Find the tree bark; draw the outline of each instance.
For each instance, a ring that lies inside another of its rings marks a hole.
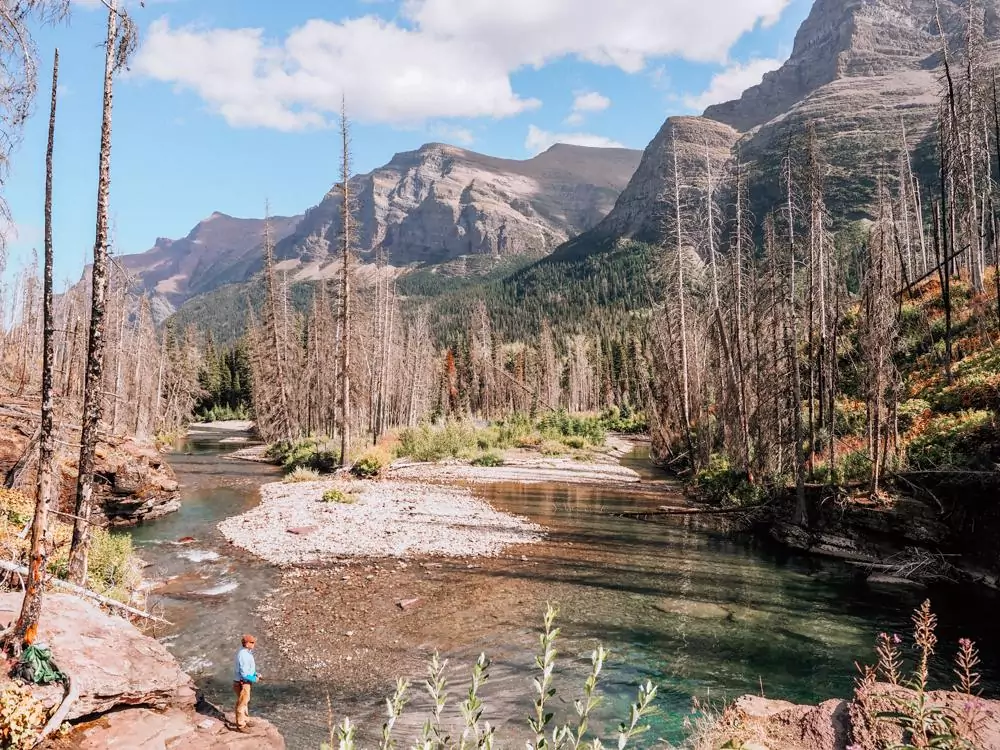
[[[53,416],[54,311],[53,306],[53,240],[52,217],[53,161],[57,100],[59,53],[57,48],[54,55],[50,113],[46,157],[46,171],[44,217],[43,335],[43,362],[41,392],[41,415],[37,493],[34,516],[32,521],[29,563],[22,606],[9,643],[17,650],[23,645],[30,645],[36,637],[41,613],[44,576],[49,549],[48,514],[52,498],[55,450]]]
[[[105,317],[108,283],[108,230],[113,94],[113,80],[116,64],[115,57],[119,18],[116,0],[110,0],[108,15],[98,190],[96,229],[92,275],[92,298],[87,367],[85,377],[83,414],[73,535],[69,561],[69,579],[81,586],[86,584],[88,558],[91,534],[89,521],[92,513],[95,457],[99,426],[103,411],[101,397],[105,342]]]

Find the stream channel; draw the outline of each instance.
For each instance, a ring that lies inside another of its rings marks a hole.
[[[454,701],[462,698],[465,676],[481,649],[494,659],[490,681],[482,691],[487,707],[484,717],[498,727],[498,747],[513,747],[511,735],[523,735],[533,696],[530,679],[545,602],[558,601],[562,631],[555,711],[571,711],[589,666],[589,656],[598,640],[611,652],[601,683],[606,698],[596,715],[596,725],[608,729],[624,718],[637,685],[647,679],[659,686],[660,714],[653,722],[657,735],[678,742],[694,696],[716,702],[763,690],[768,697],[808,703],[851,694],[857,661],[872,661],[874,638],[879,631],[908,634],[910,613],[928,595],[939,617],[940,652],[949,657],[959,636],[974,638],[982,651],[985,694],[996,698],[1000,684],[1000,655],[994,645],[1000,605],[994,593],[948,585],[923,590],[869,585],[855,566],[792,554],[751,537],[722,534],[687,516],[656,524],[609,517],[607,512],[650,508],[680,500],[665,494],[562,484],[500,484],[476,488],[498,508],[523,515],[551,529],[548,552],[541,552],[527,574],[494,566],[486,593],[517,585],[516,596],[503,598],[505,610],[483,618],[482,607],[441,618],[439,642],[421,644],[427,654],[437,649],[462,671],[452,674]],[[230,707],[232,660],[242,631],[258,633],[257,660],[264,679],[255,692],[250,712],[275,722],[292,750],[317,750],[328,734],[327,696],[337,719],[347,714],[366,727],[363,738],[378,733],[390,685],[337,685],[303,676],[265,635],[265,626],[254,612],[265,596],[280,585],[280,571],[227,544],[215,525],[256,505],[258,485],[279,478],[276,468],[222,457],[239,446],[221,442],[229,433],[202,431],[182,444],[169,459],[182,486],[182,510],[132,531],[140,555],[150,564],[146,578],[164,583],[150,595],[150,605],[174,624],[155,631],[210,700]],[[415,696],[401,729],[414,732],[428,702]],[[648,479],[656,477],[637,454],[630,463]],[[935,668],[946,687],[950,663],[942,658]],[[404,675],[420,684],[421,673]]]

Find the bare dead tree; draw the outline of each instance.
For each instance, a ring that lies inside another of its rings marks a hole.
[[[87,365],[84,390],[84,411],[78,469],[74,527],[69,563],[69,580],[79,585],[86,584],[88,555],[91,535],[90,520],[92,511],[95,456],[99,427],[103,410],[101,391],[103,376],[105,341],[105,314],[108,286],[108,225],[111,175],[110,171],[114,77],[127,63],[137,44],[136,30],[129,14],[118,6],[118,0],[107,0],[108,21],[105,48],[105,65],[102,122],[99,164],[96,233],[93,265],[91,274],[92,296]]]
[[[57,105],[59,52],[56,48],[54,55],[47,147],[44,216],[43,343],[41,395],[41,417],[39,437],[39,461],[37,475],[37,493],[34,515],[32,520],[28,572],[25,582],[25,591],[19,616],[7,641],[8,650],[19,651],[22,645],[29,645],[34,642],[40,621],[45,571],[49,549],[48,515],[53,493],[55,447],[53,385],[54,345],[52,193],[53,187],[53,162]]]

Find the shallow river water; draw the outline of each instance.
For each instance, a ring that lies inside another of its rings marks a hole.
[[[874,637],[880,631],[907,633],[911,610],[929,595],[939,616],[942,650],[950,651],[958,637],[976,638],[982,648],[987,694],[996,695],[1000,686],[1000,655],[990,648],[1000,607],[995,595],[947,585],[926,591],[870,586],[853,566],[790,554],[753,539],[703,529],[689,516],[658,525],[611,517],[608,512],[649,508],[671,501],[667,494],[636,495],[627,491],[580,486],[503,484],[478,488],[496,507],[527,516],[551,529],[547,550],[527,565],[491,571],[490,587],[517,587],[518,607],[483,618],[480,613],[442,618],[439,643],[426,643],[466,670],[481,649],[495,660],[485,692],[488,718],[506,732],[522,732],[531,702],[530,670],[545,602],[559,602],[562,639],[556,711],[569,710],[581,687],[591,650],[599,640],[612,652],[602,682],[607,699],[597,715],[598,726],[623,718],[638,683],[648,679],[659,685],[661,714],[654,723],[657,735],[678,741],[693,696],[719,701],[748,692],[803,702],[850,695],[857,661],[871,660]],[[214,527],[221,520],[256,505],[256,487],[277,475],[271,467],[223,459],[220,454],[234,448],[207,434],[191,440],[170,458],[184,491],[181,511],[132,532],[151,578],[168,582],[152,596],[153,606],[174,625],[157,632],[210,699],[229,705],[233,655],[241,632],[265,630],[253,613],[264,595],[279,584],[279,572],[228,545]],[[257,657],[264,680],[255,694],[253,712],[274,721],[293,749],[317,748],[327,733],[326,697],[331,696],[337,716],[348,714],[378,726],[385,685],[343,687],[304,679],[264,638]],[[474,646],[452,647],[455,633],[475,633]],[[942,660],[937,669],[944,676],[949,666]]]

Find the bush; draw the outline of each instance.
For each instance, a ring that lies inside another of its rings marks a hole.
[[[926,401],[921,399],[910,399],[901,403],[898,408],[898,413],[899,429],[901,433],[907,433],[916,425],[919,420],[930,412],[931,408],[930,404]]]
[[[353,465],[350,472],[355,476],[362,479],[371,479],[379,476],[389,463],[388,456],[382,451],[374,447],[368,451],[359,458]]]
[[[749,506],[761,504],[771,498],[767,488],[750,482],[747,474],[733,468],[725,458],[716,455],[711,457],[708,466],[697,473],[694,478],[694,485],[708,502],[719,505]]]
[[[844,482],[860,482],[867,481],[871,476],[872,463],[866,452],[861,450],[848,453],[840,459],[837,465],[837,472]]]
[[[91,546],[88,558],[88,585],[92,590],[123,602],[129,602],[142,583],[141,566],[135,553],[131,537],[127,534],[112,533],[102,528],[93,528]]]
[[[43,727],[48,717],[48,710],[43,703],[34,697],[30,687],[19,682],[12,682],[4,687],[0,694],[0,747],[11,750],[27,750],[35,745],[36,738]]]
[[[561,441],[555,440],[543,440],[539,446],[539,450],[543,455],[555,457],[563,455],[565,451],[565,447]]]
[[[499,454],[488,452],[477,457],[471,461],[472,466],[485,467],[498,467],[504,465],[504,459]]]
[[[606,431],[599,417],[573,417],[563,410],[547,414],[538,421],[538,431],[543,438],[559,440],[566,437],[577,436],[584,438],[588,443],[597,446],[604,445],[606,438]]]
[[[325,491],[322,496],[322,500],[327,503],[352,504],[356,501],[356,497],[337,488],[332,488]]]
[[[912,468],[929,470],[946,468],[953,469],[993,470],[1000,450],[995,414],[987,411],[978,410],[961,412],[957,414],[945,414],[934,417],[923,431],[911,440],[907,449],[908,462]]]
[[[644,412],[634,411],[626,404],[620,407],[610,407],[603,412],[600,419],[601,425],[606,431],[633,435],[648,432],[648,420]]]
[[[301,467],[297,467],[287,474],[283,480],[286,483],[300,483],[318,481],[321,479],[321,475],[316,471],[312,469]]]
[[[280,463],[287,473],[299,468],[306,468],[322,473],[332,473],[340,464],[339,450],[335,448],[329,439],[323,438],[310,437],[295,441],[280,441],[269,446],[265,454],[269,458]]]
[[[399,434],[400,443],[396,453],[401,457],[408,457],[418,461],[436,462],[448,458],[456,458],[463,452],[477,449],[480,437],[472,426],[462,422],[449,421],[441,429],[424,424],[417,428],[407,428]]]
[[[587,445],[587,441],[582,437],[573,435],[566,437],[562,440],[563,444],[570,448],[579,450],[585,448]]]
[[[835,434],[839,437],[859,436],[864,434],[867,428],[867,409],[864,402],[848,399],[838,399],[835,403]]]

